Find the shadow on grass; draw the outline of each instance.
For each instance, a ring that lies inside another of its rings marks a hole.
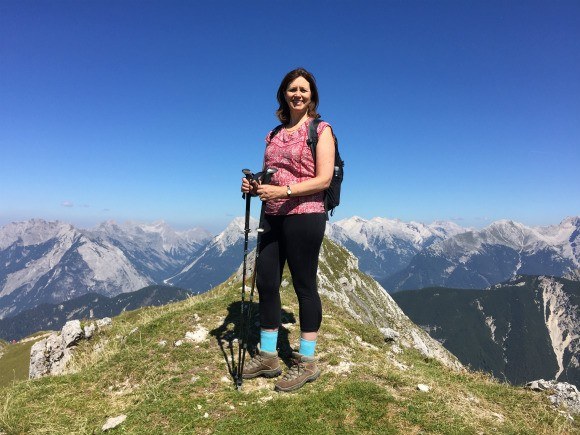
[[[230,304],[228,307],[228,314],[221,325],[209,332],[214,337],[215,337],[228,367],[228,371],[234,383],[236,382],[236,375],[238,367],[240,350],[239,345],[242,332],[241,330],[242,326],[240,320],[242,318],[241,307],[241,300]],[[253,303],[246,302],[244,305],[244,330],[247,335],[244,339],[247,343],[247,355],[245,361],[247,363],[249,359],[255,355],[260,338],[260,324],[258,308],[258,303],[252,302]],[[290,344],[289,337],[289,330],[282,326],[279,327],[277,347],[279,356],[289,368],[291,355],[293,350]],[[289,323],[296,324],[296,319],[293,313],[282,310],[281,315],[281,324],[287,324]],[[248,323],[248,316],[252,317]]]

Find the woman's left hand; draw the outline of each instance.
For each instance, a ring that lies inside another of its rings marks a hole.
[[[262,201],[268,201],[274,199],[279,199],[287,197],[287,188],[284,186],[278,186],[266,184],[260,184],[257,189],[257,194]]]

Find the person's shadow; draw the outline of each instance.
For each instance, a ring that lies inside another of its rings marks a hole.
[[[241,324],[241,301],[231,303],[228,307],[228,313],[222,325],[210,331],[210,334],[215,337],[222,352],[227,365],[228,371],[234,383],[236,382],[236,374],[238,369],[239,359],[239,348],[242,331],[240,330]],[[253,303],[245,302],[244,307],[244,330],[247,331],[247,355],[245,359],[245,364],[255,355],[260,337],[258,303],[252,302]],[[289,341],[289,330],[281,325],[279,329],[277,346],[279,356],[289,368],[291,363],[290,360],[293,350]],[[281,315],[281,324],[287,324],[289,323],[296,324],[296,319],[293,313],[282,310]],[[251,318],[248,323],[248,316],[250,310]]]

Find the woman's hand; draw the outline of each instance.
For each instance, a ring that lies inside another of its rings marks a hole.
[[[287,198],[287,190],[286,186],[278,186],[266,184],[261,184],[257,186],[257,190],[256,192],[262,201],[266,201],[276,199]]]
[[[249,181],[245,176],[242,180],[241,191],[245,194],[247,194],[256,195],[258,186],[258,183],[254,180]]]

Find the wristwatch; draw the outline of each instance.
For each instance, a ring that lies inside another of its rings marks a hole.
[[[289,185],[285,186],[287,187],[287,191],[286,192],[288,197],[290,197],[292,193],[291,189]]]

